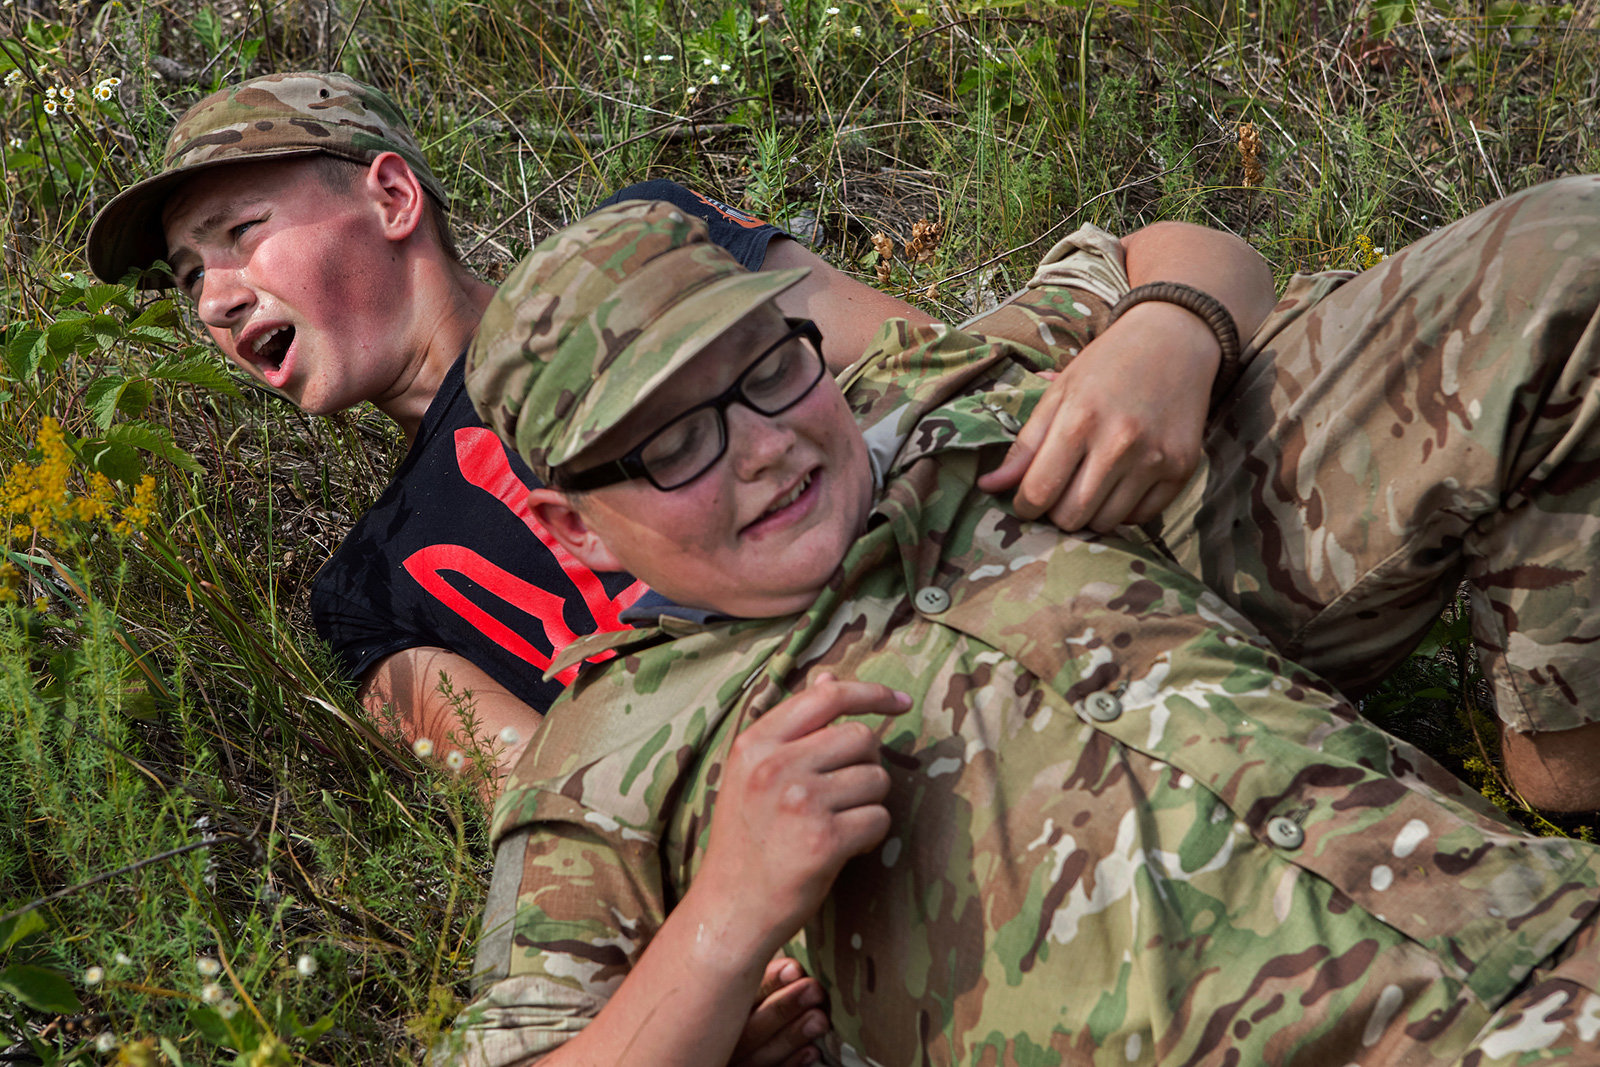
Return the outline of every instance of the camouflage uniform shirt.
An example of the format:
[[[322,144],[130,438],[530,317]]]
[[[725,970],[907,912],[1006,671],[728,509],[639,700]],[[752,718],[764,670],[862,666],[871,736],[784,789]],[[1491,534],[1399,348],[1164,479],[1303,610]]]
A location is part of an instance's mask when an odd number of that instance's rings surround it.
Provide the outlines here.
[[[707,838],[720,766],[738,729],[825,670],[911,692],[912,711],[874,721],[892,779],[889,839],[850,863],[792,951],[827,988],[836,1037],[828,1052],[834,1062],[1019,1064],[1429,1063],[1454,1060],[1530,970],[1580,927],[1595,905],[1600,863],[1589,845],[1523,836],[1424,755],[1367,724],[1315,677],[1284,661],[1233,610],[1147,545],[1025,522],[973,483],[996,463],[1040,392],[1023,350],[937,327],[917,331],[892,322],[845,387],[868,441],[880,487],[867,527],[811,610],[793,617],[699,623],[669,616],[631,633],[599,635],[569,657],[613,647],[621,658],[580,675],[511,779],[495,817],[499,856],[480,959],[490,983],[462,1021],[508,1059],[555,1048],[603,1005],[696,873]]]

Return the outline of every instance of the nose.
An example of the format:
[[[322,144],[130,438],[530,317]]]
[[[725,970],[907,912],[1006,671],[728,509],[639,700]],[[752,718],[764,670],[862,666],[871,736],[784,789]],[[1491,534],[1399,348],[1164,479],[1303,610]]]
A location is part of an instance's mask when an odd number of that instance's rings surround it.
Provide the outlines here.
[[[212,327],[229,328],[235,325],[254,300],[253,292],[244,279],[242,270],[229,268],[208,268],[202,277],[196,304],[198,313],[203,322]]]
[[[743,481],[754,481],[773,466],[782,461],[795,443],[795,433],[788,423],[785,412],[775,416],[762,415],[740,403],[733,403],[723,412],[728,425],[728,452],[735,474]]]

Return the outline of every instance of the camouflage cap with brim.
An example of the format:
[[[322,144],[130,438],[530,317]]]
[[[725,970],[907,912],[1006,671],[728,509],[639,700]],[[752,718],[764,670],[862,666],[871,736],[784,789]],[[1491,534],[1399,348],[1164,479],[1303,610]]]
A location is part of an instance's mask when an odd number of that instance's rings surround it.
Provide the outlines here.
[[[181,116],[167,140],[162,171],[126,189],[107,204],[91,225],[86,251],[91,270],[104,281],[120,281],[130,268],[145,268],[168,255],[161,216],[164,205],[177,186],[197,172],[225,165],[323,154],[367,164],[384,152],[394,151],[406,161],[429,194],[448,207],[448,196],[429,168],[420,147],[393,101],[380,91],[339,73],[295,72],[261,76],[218,91],[202,99]],[[145,270],[140,282],[144,288],[163,288],[174,284],[166,272]]]
[[[710,239],[705,223],[667,202],[633,201],[603,209],[549,236],[513,270],[486,310],[467,359],[466,384],[480,417],[548,483],[555,468],[570,462],[645,403],[681,367],[751,311],[809,274],[806,268],[751,273]]]

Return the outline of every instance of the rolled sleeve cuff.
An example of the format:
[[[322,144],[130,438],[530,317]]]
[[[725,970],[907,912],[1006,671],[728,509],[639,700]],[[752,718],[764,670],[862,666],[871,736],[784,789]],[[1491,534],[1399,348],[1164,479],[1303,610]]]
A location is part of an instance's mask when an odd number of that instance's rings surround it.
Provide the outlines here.
[[[508,977],[492,984],[458,1018],[453,1030],[441,1037],[429,1059],[433,1067],[497,1067],[534,1062],[561,1046],[588,1025],[606,1003],[605,999],[535,975]]]

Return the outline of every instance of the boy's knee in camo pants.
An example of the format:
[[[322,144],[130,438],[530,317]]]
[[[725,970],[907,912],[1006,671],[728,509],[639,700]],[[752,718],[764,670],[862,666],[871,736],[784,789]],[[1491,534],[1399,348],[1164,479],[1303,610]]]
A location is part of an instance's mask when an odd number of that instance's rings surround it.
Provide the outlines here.
[[[1474,636],[1502,718],[1517,731],[1570,729],[1600,719],[1600,570],[1600,177],[1586,176],[1543,185],[1498,202],[1420,241],[1360,275],[1329,274],[1298,277],[1248,347],[1245,370],[1208,432],[1205,470],[1174,515],[1167,539],[1181,561],[1250,617],[1284,652],[1351,692],[1371,684],[1405,656],[1464,578],[1471,589]]]
[[[1201,470],[1164,518],[1164,537],[1178,559],[1259,626],[1286,654],[1356,694],[1403,660],[1465,578],[1471,589],[1474,635],[1502,717],[1516,730],[1563,730],[1600,719],[1600,421],[1600,175],[1551,182],[1509,197],[1431,235],[1359,275],[1339,271],[1297,277],[1246,349],[1242,374],[1212,414]],[[974,322],[974,330],[1027,340],[1039,316],[1089,337],[1105,320],[1103,301],[1084,298],[1089,320],[1063,321],[1042,291]]]

